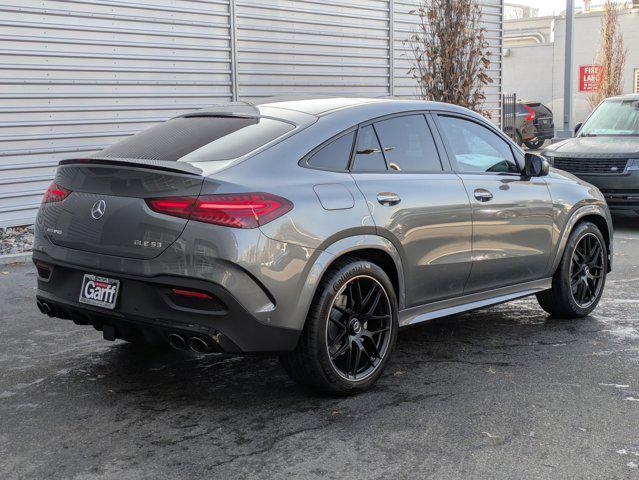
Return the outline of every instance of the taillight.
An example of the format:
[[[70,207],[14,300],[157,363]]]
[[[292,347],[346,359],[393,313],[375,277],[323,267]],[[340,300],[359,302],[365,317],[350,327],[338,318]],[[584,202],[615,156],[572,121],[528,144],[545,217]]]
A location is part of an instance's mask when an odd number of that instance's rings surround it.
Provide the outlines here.
[[[526,109],[529,113],[525,120],[529,121],[534,120],[536,115],[534,110],[526,104],[523,104]]]
[[[67,198],[71,191],[59,185],[54,182],[52,182],[46,191],[43,197],[42,202],[43,204],[48,203],[53,203],[62,201]]]
[[[205,195],[197,197],[177,197],[155,198],[146,199],[147,205],[156,212],[202,222],[238,228],[255,228],[265,224],[285,214],[293,208],[293,204],[286,199],[272,194],[259,192],[255,193],[212,195]]]

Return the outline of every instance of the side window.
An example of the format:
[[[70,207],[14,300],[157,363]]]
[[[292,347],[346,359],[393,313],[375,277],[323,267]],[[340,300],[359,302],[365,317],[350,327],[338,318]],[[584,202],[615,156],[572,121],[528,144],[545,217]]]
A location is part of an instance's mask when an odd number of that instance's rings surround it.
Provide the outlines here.
[[[471,173],[475,172],[518,173],[518,169],[511,149],[508,143],[487,128],[471,121],[455,117],[439,116],[445,134],[454,153],[459,171]]]
[[[377,136],[372,126],[369,125],[360,129],[353,164],[351,169],[354,171],[386,171],[387,167],[384,158]]]
[[[424,115],[409,115],[392,118],[375,123],[374,126],[377,133],[390,169],[412,172],[423,172],[442,171],[442,166],[435,143]]]
[[[329,143],[313,154],[307,162],[309,166],[320,169],[335,170],[347,170],[348,164],[350,158],[355,134],[355,130],[342,136]]]

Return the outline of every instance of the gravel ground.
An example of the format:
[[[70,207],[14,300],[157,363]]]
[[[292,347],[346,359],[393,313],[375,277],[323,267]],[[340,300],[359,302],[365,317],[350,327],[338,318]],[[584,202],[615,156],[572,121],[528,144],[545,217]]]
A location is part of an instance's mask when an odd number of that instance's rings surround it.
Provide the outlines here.
[[[35,273],[31,265],[5,267],[0,279],[0,479],[281,479],[367,478],[374,479],[576,479],[619,480],[639,477],[639,225],[621,223],[615,236],[615,269],[608,282],[602,303],[592,316],[580,320],[550,319],[531,298],[453,317],[401,332],[394,357],[374,390],[352,398],[319,398],[297,387],[285,375],[274,358],[200,356],[183,352],[143,350],[122,342],[106,342],[93,329],[41,316],[34,305]]]
[[[32,251],[33,239],[33,225],[27,226],[0,228],[0,255],[14,254]]]

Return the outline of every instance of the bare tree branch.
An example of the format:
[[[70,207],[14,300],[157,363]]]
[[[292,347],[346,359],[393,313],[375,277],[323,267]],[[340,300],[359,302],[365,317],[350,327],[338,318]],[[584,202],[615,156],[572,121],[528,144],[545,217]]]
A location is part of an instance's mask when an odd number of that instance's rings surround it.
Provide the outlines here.
[[[595,88],[587,97],[590,107],[595,108],[603,99],[613,96],[622,94],[623,71],[627,50],[624,46],[623,38],[619,24],[619,20],[618,16],[619,6],[610,0],[606,0],[605,13],[602,19],[601,30],[601,42],[596,55],[595,62],[603,67],[598,81]]]
[[[490,117],[489,112],[483,109],[485,100],[484,87],[493,82],[488,73],[490,66],[490,54],[489,45],[486,39],[486,31],[481,22],[481,10],[476,0],[421,0],[420,7],[411,13],[416,14],[419,18],[416,30],[407,40],[413,55],[413,64],[408,72],[418,82],[422,98],[429,100],[452,103],[466,107]]]

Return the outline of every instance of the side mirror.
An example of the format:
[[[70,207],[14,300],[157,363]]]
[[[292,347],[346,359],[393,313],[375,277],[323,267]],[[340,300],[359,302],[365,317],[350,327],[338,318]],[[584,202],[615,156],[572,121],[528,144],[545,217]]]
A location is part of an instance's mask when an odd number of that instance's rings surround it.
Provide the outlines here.
[[[525,175],[529,177],[540,177],[548,175],[550,167],[550,165],[546,159],[542,156],[531,153],[525,153]]]
[[[577,123],[574,128],[574,134],[577,135],[583,124],[582,122],[578,123]]]

